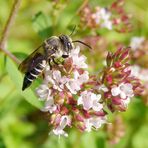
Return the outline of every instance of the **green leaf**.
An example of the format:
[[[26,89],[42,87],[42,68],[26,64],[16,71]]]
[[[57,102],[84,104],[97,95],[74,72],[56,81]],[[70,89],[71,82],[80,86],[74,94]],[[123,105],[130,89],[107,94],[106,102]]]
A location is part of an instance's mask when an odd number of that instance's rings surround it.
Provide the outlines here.
[[[93,148],[97,148],[96,141],[95,142],[96,138],[95,140],[96,137],[93,135],[95,135],[94,132],[89,132],[91,133],[84,133],[81,138],[81,143],[80,143],[83,148],[89,148],[89,147]],[[89,145],[87,142],[85,141],[89,141]]]
[[[132,143],[134,148],[147,148],[148,146],[148,142],[147,138],[148,134],[148,126],[147,125],[143,125],[145,126],[141,127],[141,129],[134,135]]]
[[[42,106],[41,102],[38,101],[37,98],[32,90],[29,88],[24,91],[21,90],[22,86],[23,78],[21,74],[18,70],[17,66],[9,59],[7,59],[7,61],[6,68],[9,75],[12,80],[16,86],[16,87],[21,95],[27,100],[25,101],[27,101],[34,106],[38,108],[41,108]]]
[[[13,52],[13,53],[18,59],[23,60],[28,56],[26,53],[20,52]]]
[[[68,7],[65,7],[64,12],[63,10],[60,14],[59,12],[57,23],[57,28],[55,29],[59,29],[59,27],[62,31],[66,31],[68,29],[66,28],[72,25],[77,25],[78,22],[77,21],[78,17],[76,16],[77,14],[78,9],[80,8],[83,2],[84,1],[80,0],[78,1],[70,1],[66,4],[68,4]]]
[[[35,30],[39,35],[40,37],[44,39],[47,38],[52,35],[53,31],[52,32],[53,28],[51,26],[52,24],[50,19],[51,18],[45,15],[45,14],[40,11],[41,12],[39,12],[34,16],[32,20],[33,24],[33,26]]]

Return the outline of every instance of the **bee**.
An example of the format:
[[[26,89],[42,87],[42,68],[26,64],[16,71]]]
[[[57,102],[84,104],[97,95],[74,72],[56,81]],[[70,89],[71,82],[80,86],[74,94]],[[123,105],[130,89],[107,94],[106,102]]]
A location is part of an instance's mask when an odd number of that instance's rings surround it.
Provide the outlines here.
[[[69,57],[69,55],[71,51],[74,47],[73,43],[76,42],[82,43],[90,48],[91,48],[90,46],[86,44],[81,41],[77,40],[73,41],[72,40],[69,35],[61,35],[59,36],[53,36],[47,39],[32,53],[19,65],[19,70],[25,74],[23,82],[22,91],[23,91],[30,86],[35,79],[43,72],[47,64],[49,64],[51,67],[51,61],[55,63],[56,63],[54,59],[58,57],[62,57],[65,58]]]

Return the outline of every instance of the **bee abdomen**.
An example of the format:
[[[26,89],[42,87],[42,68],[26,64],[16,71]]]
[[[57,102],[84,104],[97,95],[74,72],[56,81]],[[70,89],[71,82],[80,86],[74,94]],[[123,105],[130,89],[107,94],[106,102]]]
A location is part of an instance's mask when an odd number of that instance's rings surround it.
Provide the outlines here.
[[[24,90],[31,85],[34,80],[41,74],[44,69],[46,65],[46,61],[44,60],[43,59],[42,63],[38,63],[36,67],[34,67],[31,71],[26,73],[24,79],[22,90]]]

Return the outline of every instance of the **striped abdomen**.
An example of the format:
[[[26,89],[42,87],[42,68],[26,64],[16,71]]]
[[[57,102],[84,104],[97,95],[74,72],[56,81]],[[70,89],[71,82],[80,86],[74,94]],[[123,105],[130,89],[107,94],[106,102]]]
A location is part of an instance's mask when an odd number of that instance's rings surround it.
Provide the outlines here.
[[[32,84],[33,80],[34,80],[41,74],[44,69],[46,65],[46,61],[44,60],[42,60],[42,62],[37,64],[32,70],[26,73],[24,78],[22,90],[24,90]]]

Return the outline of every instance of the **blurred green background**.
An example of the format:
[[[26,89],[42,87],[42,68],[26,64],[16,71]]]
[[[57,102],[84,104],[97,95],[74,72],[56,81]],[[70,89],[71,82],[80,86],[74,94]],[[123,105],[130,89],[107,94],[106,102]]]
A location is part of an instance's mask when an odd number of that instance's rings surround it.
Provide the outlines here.
[[[8,58],[0,51],[0,148],[90,148],[137,148],[148,148],[148,109],[141,97],[134,98],[130,104],[127,111],[123,113],[117,113],[113,115],[109,115],[109,121],[112,122],[115,127],[111,130],[106,126],[97,131],[93,131],[89,133],[81,133],[76,129],[74,128],[69,131],[69,137],[65,138],[61,137],[60,140],[57,136],[49,135],[50,130],[48,124],[48,115],[38,110],[42,105],[32,90],[40,83],[37,81],[33,84],[32,88],[22,93],[21,90],[22,80],[22,76],[17,69],[18,66]],[[118,33],[114,31],[103,30],[99,29],[95,32],[94,30],[88,29],[85,30],[80,24],[80,16],[78,16],[78,11],[85,2],[82,0],[52,0],[54,1],[46,0],[32,0],[28,1],[22,0],[21,5],[16,18],[10,30],[7,45],[7,49],[14,53],[18,58],[23,59],[45,40],[44,39],[53,35],[66,34],[70,34],[71,31],[74,25],[78,26],[77,30],[73,38],[80,39],[94,35],[99,35],[107,40],[106,51],[108,50],[115,51],[115,45],[111,44],[115,41],[123,44],[128,45],[132,36],[143,36],[147,39],[148,33],[148,2],[145,0],[126,0],[125,5],[125,9],[127,13],[132,14],[133,17],[131,21],[134,29],[129,33]],[[91,72],[97,72],[103,65],[102,59],[105,58],[100,56],[100,49],[94,53],[90,53],[87,49],[82,51],[88,58],[89,68]],[[9,16],[14,0],[0,0],[0,33],[1,33]],[[109,6],[114,0],[91,0],[87,2],[93,7],[97,5],[103,7]],[[115,144],[110,144],[111,140],[115,138],[118,142]]]

